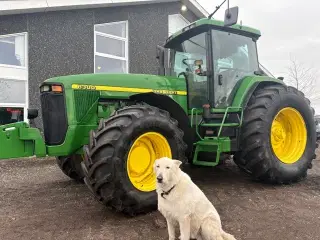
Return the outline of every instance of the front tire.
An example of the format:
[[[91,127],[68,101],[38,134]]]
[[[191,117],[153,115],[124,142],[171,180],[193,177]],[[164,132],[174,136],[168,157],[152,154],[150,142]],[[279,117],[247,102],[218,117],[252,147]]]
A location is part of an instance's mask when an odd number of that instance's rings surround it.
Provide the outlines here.
[[[316,139],[314,117],[314,111],[310,105],[310,101],[304,97],[303,93],[294,88],[280,85],[263,86],[254,92],[244,112],[244,116],[243,123],[240,135],[240,151],[235,154],[234,160],[238,166],[258,180],[270,183],[275,183],[286,184],[299,181],[307,176],[307,170],[312,167],[312,161],[315,157]]]
[[[79,182],[83,183],[83,178],[84,176],[81,165],[82,157],[81,155],[75,154],[71,154],[73,155],[65,156],[60,156],[56,157],[56,160],[57,164],[64,174],[72,179],[77,180],[75,181]]]
[[[110,206],[117,211],[132,215],[149,212],[157,209],[157,195],[155,189],[155,177],[153,171],[153,163],[158,158],[166,156],[186,162],[185,151],[187,146],[183,141],[183,134],[182,130],[178,128],[178,122],[174,119],[170,117],[169,113],[158,108],[146,105],[134,105],[118,110],[113,116],[106,120],[101,120],[98,129],[90,132],[90,144],[84,147],[85,159],[82,165],[85,173],[85,182],[96,198],[106,206]]]

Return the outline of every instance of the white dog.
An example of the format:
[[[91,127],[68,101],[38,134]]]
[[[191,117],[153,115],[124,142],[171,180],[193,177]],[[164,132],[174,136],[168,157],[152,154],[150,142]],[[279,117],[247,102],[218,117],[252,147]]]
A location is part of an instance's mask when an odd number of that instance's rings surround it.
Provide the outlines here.
[[[169,240],[173,240],[176,239],[175,227],[179,224],[180,230],[180,240],[186,240],[194,239],[201,240],[236,240],[233,236],[223,231],[220,218],[218,213],[210,201],[206,197],[202,191],[194,184],[189,176],[184,172],[180,168],[181,161],[165,157],[156,160],[154,166],[154,170],[156,174],[157,182],[158,205],[158,209],[166,219],[168,228]]]

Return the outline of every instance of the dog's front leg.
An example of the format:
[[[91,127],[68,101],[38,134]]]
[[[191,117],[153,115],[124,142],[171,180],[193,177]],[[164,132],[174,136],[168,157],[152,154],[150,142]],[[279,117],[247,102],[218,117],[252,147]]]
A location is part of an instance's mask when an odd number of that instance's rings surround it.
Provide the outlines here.
[[[180,240],[190,240],[190,218],[191,217],[187,216],[183,218],[182,217],[179,221],[180,231]]]
[[[169,240],[175,240],[175,225],[173,221],[173,220],[166,219],[167,223],[168,232],[169,238]]]

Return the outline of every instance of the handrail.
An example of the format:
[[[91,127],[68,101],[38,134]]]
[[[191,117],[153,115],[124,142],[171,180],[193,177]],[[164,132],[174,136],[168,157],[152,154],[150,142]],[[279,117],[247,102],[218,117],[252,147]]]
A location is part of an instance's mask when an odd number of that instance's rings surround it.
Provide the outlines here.
[[[196,133],[201,140],[203,140],[203,139],[198,131],[198,125],[199,127],[198,120],[198,116],[197,111],[195,112],[196,128]],[[193,127],[193,120],[194,110],[198,110],[196,109],[198,108],[192,108],[191,113],[191,127]]]
[[[227,107],[224,113],[223,119],[220,125],[217,137],[219,139],[220,136],[226,120],[228,114],[230,110],[234,109],[235,110],[241,111],[240,120],[238,127],[239,127],[242,125],[243,117],[243,111],[242,107]],[[193,127],[194,121],[194,117],[195,119],[196,129],[196,133],[201,140],[203,140],[203,139],[200,134],[198,129],[201,124],[202,120],[198,125],[198,117],[197,108],[192,108],[191,113],[191,127]]]
[[[229,109],[239,109],[239,112],[241,109],[241,114],[239,126],[241,126],[242,122],[243,114],[242,107],[227,107],[227,109],[226,110],[221,124],[219,130],[217,137],[218,138],[219,138],[224,124],[226,119],[226,117],[229,111]]]

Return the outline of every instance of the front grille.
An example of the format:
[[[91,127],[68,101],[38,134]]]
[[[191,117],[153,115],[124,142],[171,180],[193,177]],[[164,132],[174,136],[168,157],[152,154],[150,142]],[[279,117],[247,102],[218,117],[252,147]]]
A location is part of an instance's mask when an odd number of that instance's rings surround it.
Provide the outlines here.
[[[63,143],[68,128],[66,112],[65,102],[63,93],[46,92],[41,94],[41,103],[43,122],[45,141],[47,145],[58,145]]]
[[[74,93],[74,101],[76,102],[75,107],[75,111],[77,123],[78,121],[79,123],[86,114],[90,108],[94,103],[94,102],[98,100],[100,93],[97,91],[76,90],[75,90]]]

